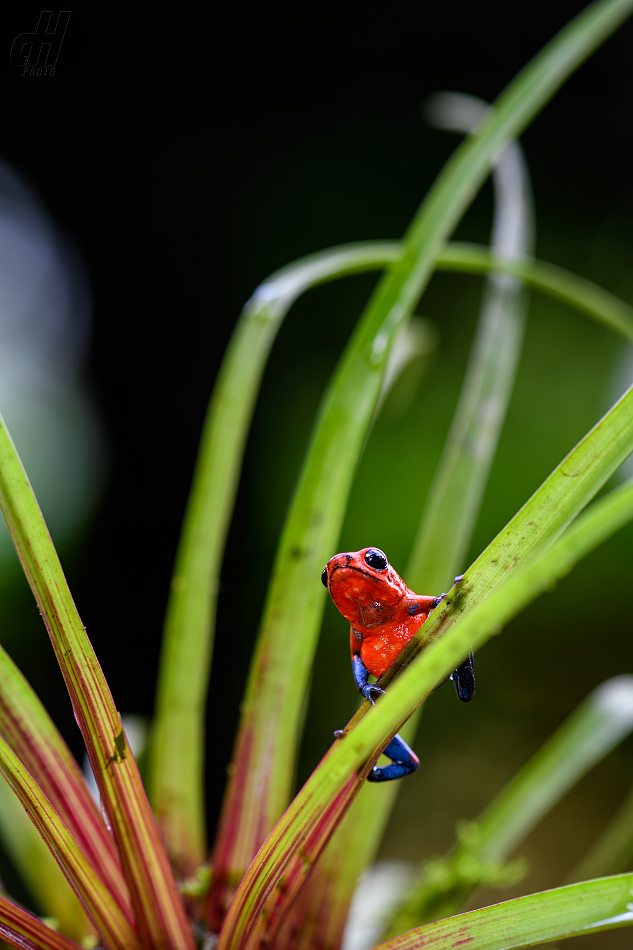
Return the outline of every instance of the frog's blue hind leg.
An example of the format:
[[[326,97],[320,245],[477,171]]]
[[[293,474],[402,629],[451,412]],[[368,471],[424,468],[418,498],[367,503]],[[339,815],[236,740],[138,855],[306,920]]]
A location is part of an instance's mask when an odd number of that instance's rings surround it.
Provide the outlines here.
[[[379,767],[375,766],[367,778],[368,782],[382,782],[397,779],[416,771],[419,765],[419,760],[404,740],[397,733],[382,753],[393,761],[390,765]]]
[[[375,782],[382,782],[400,778],[415,771],[419,765],[419,761],[413,752],[400,736],[396,735],[382,753],[392,760],[392,764],[380,767],[374,767],[368,777],[368,781]],[[376,684],[368,684],[369,673],[362,660],[359,653],[354,653],[352,659],[352,665],[354,677],[359,692],[374,705],[376,697],[385,692]]]

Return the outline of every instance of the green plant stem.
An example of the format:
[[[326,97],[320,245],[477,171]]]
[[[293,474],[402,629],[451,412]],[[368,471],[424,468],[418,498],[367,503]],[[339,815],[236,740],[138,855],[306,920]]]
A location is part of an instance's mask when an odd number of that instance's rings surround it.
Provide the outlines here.
[[[284,873],[284,887],[268,907],[268,916],[277,919],[293,896],[287,881],[315,862],[380,752],[395,733],[439,681],[467,655],[470,648],[477,649],[532,600],[570,570],[576,562],[633,516],[633,491],[630,484],[622,491],[614,491],[576,522],[552,549],[553,543],[633,449],[633,389],[628,392],[566,458],[470,568],[459,591],[453,590],[407,645],[385,676],[387,691],[374,708],[364,704],[270,834],[244,878],[230,908],[220,938],[219,950],[246,948],[264,905]]]
[[[385,940],[437,919],[454,915],[473,890],[481,884],[504,883],[502,864],[517,846],[540,820],[590,768],[607,755],[633,728],[633,676],[620,676],[603,683],[581,704],[527,764],[511,780],[477,820],[462,830],[459,842],[445,858],[433,861],[423,867],[401,907],[394,916],[385,933]]]
[[[465,946],[470,950],[516,950],[557,939],[600,932],[633,924],[631,894],[633,875],[626,874],[577,884],[522,897],[433,923],[402,935],[379,946],[375,950],[416,950]]]

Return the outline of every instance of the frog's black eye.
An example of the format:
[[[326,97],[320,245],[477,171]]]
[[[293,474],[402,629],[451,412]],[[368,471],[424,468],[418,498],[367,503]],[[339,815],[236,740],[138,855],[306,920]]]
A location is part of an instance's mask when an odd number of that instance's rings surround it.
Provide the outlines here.
[[[367,564],[374,569],[381,571],[387,568],[388,562],[386,557],[383,552],[378,549],[369,549],[364,556]]]
[[[321,580],[324,586],[327,588],[328,582],[327,572],[327,568],[324,568],[324,569],[321,575]]]

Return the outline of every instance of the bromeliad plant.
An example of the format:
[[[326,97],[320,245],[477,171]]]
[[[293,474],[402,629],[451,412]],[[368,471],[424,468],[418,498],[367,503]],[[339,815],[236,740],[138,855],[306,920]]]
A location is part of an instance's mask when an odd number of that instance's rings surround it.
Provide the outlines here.
[[[525,285],[560,298],[631,340],[633,312],[626,304],[583,279],[532,259],[528,201],[520,202],[514,229],[501,226],[508,212],[503,195],[514,168],[524,197],[528,182],[515,139],[577,66],[633,11],[633,0],[601,0],[587,8],[530,63],[489,110],[442,171],[401,243],[355,245],[327,251],[291,265],[262,284],[243,311],[218,378],[207,420],[172,583],[151,749],[148,799],[111,694],[77,613],[56,552],[5,425],[0,426],[0,502],[20,560],[50,635],[87,748],[103,808],[95,807],[78,768],[44,709],[5,653],[0,652],[0,767],[23,812],[3,794],[0,810],[14,831],[16,861],[57,922],[41,920],[0,896],[0,934],[14,946],[54,950],[101,945],[108,950],[192,950],[196,946],[236,950],[338,948],[356,880],[372,858],[395,791],[385,786],[380,806],[369,809],[364,781],[386,745],[447,673],[633,516],[633,483],[625,483],[586,507],[633,449],[633,390],[629,390],[576,446],[480,556],[404,649],[381,682],[387,691],[374,708],[364,703],[293,801],[289,801],[303,705],[325,597],[318,577],[336,545],[355,467],[382,394],[409,339],[411,314],[435,268],[487,273],[487,291],[464,386],[405,578],[414,590],[440,591],[464,557],[509,397],[522,337]],[[380,267],[382,277],[327,388],[281,539],[252,666],[225,801],[209,867],[203,805],[204,713],[219,572],[248,428],[267,356],[277,330],[296,297],[317,283]],[[385,948],[447,947],[467,940],[472,948],[514,948],[632,923],[633,874],[616,874],[451,917],[476,884],[509,879],[501,864],[526,833],[578,777],[633,728],[632,684],[625,676],[592,696],[510,784],[444,860],[425,868],[392,923]],[[493,167],[500,187],[492,249],[445,243],[473,197]],[[590,874],[621,871],[629,853],[621,840],[627,816],[618,817],[618,850],[607,837],[589,859]]]

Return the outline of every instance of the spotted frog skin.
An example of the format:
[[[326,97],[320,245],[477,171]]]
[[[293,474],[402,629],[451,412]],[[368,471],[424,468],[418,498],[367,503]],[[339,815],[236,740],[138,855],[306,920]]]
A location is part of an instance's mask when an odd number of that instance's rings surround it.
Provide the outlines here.
[[[359,692],[373,703],[374,697],[384,692],[377,684],[368,684],[369,675],[381,678],[411,638],[428,618],[429,614],[445,598],[444,593],[438,597],[414,594],[390,565],[384,553],[378,548],[370,547],[354,552],[337,554],[328,561],[320,577],[338,610],[350,623],[350,645],[353,672]],[[375,767],[369,777],[369,781],[386,781],[415,771],[419,763],[412,751],[397,734],[384,752],[393,761],[390,766]],[[474,663],[472,652],[468,659],[451,674],[459,698],[467,703],[474,697]]]

